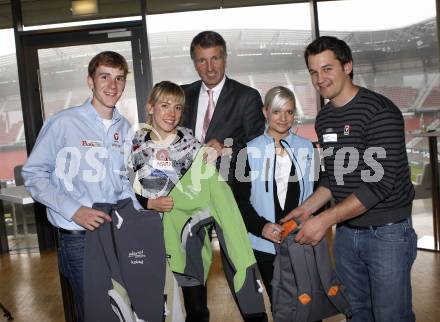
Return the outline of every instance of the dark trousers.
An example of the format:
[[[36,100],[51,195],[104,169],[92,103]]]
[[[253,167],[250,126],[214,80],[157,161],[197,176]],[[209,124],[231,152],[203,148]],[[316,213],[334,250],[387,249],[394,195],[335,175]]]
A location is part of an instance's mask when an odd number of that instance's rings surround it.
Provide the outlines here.
[[[184,304],[186,312],[186,317],[185,322],[209,322],[209,311],[207,305],[207,290],[206,286],[201,285],[197,286],[187,287],[182,287],[183,294],[184,300]],[[262,313],[252,317],[243,317],[243,321],[248,322],[267,322],[267,315],[264,313]]]
[[[272,301],[272,289],[271,282],[273,278],[274,267],[273,264],[276,255],[274,255],[256,250],[254,250],[254,254],[256,259],[258,268],[265,288],[271,303]]]
[[[187,287],[182,287],[183,294],[184,300],[184,304],[186,312],[186,317],[185,322],[209,322],[209,311],[207,305],[207,288],[202,285],[197,286]]]

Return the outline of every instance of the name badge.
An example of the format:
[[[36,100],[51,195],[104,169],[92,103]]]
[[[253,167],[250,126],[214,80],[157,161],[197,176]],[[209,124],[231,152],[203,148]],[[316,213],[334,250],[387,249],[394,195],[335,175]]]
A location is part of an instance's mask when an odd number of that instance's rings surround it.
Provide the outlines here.
[[[86,147],[101,147],[103,146],[103,142],[102,141],[92,140],[81,140],[80,143],[81,146]]]
[[[167,170],[171,170],[173,169],[172,165],[172,161],[156,160],[154,160],[153,163],[153,168],[164,171]]]
[[[323,141],[324,143],[331,142],[337,142],[337,134],[335,133],[326,133],[328,134],[323,134]]]

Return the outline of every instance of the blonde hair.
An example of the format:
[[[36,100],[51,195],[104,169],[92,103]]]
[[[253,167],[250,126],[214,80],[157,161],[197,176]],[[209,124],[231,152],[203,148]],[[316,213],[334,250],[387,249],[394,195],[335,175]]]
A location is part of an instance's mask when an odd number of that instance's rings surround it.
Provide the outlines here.
[[[270,114],[274,110],[281,109],[287,102],[292,102],[295,109],[296,103],[295,96],[292,91],[285,87],[281,86],[277,86],[272,88],[266,93],[264,103],[264,107]]]
[[[159,101],[173,101],[184,106],[185,102],[185,94],[182,88],[178,85],[172,82],[168,81],[162,81],[155,84],[149,97],[147,103],[153,106]],[[152,119],[149,115],[146,123],[150,125],[152,124]]]

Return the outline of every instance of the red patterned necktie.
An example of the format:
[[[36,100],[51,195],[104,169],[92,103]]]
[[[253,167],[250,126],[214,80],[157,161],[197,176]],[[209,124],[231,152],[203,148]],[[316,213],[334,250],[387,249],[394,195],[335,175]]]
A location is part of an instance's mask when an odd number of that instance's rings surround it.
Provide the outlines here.
[[[215,108],[213,97],[213,90],[209,90],[207,91],[208,95],[208,105],[204,118],[202,131],[201,142],[204,143],[206,134]]]

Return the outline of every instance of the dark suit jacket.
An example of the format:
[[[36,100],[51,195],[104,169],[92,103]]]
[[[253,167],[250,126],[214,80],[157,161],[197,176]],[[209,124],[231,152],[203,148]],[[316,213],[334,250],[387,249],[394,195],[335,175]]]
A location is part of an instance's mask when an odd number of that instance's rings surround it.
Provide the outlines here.
[[[222,143],[224,143],[225,138],[232,138],[234,150],[244,147],[247,142],[263,133],[265,120],[261,109],[263,105],[260,94],[257,90],[226,77],[226,80],[215,106],[215,110],[208,129],[205,140],[207,142],[211,139],[216,139]],[[186,100],[183,116],[182,125],[195,131],[199,96],[202,81],[200,80],[193,83],[182,86],[185,92]]]
[[[234,181],[235,169],[237,165],[237,156],[240,150],[245,147],[247,142],[263,133],[265,121],[262,111],[263,104],[259,93],[257,90],[226,77],[225,83],[216,103],[215,109],[204,141],[207,142],[211,139],[216,139],[226,145],[232,145],[233,152],[231,157],[225,156],[217,160],[217,167],[224,178],[227,179],[228,184],[232,185]],[[183,116],[182,125],[195,131],[197,116],[198,102],[202,81],[200,80],[193,83],[182,86],[185,92],[186,100]],[[230,138],[234,141],[225,143],[226,138]]]

